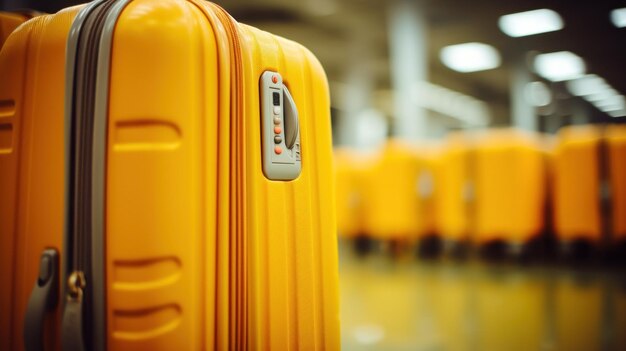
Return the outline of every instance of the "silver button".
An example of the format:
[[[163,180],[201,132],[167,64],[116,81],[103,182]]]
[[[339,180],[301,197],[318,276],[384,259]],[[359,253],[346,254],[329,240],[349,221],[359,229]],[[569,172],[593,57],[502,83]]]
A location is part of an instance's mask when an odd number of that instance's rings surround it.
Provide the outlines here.
[[[274,117],[273,122],[276,125],[280,125],[281,123],[281,118],[279,117]]]
[[[274,115],[279,115],[281,111],[281,110],[280,106],[275,106],[274,105],[273,110]]]
[[[274,137],[274,141],[276,144],[280,144],[282,141],[282,137],[277,135],[277,136]]]

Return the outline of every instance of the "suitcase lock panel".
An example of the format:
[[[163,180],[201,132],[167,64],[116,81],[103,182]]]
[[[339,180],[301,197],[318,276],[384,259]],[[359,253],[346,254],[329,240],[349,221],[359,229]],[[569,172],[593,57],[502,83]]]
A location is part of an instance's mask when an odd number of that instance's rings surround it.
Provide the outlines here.
[[[298,110],[293,98],[279,73],[266,70],[262,75],[260,80],[262,157],[263,161],[263,173],[269,180],[281,180],[286,181],[296,179],[301,171],[301,155]]]

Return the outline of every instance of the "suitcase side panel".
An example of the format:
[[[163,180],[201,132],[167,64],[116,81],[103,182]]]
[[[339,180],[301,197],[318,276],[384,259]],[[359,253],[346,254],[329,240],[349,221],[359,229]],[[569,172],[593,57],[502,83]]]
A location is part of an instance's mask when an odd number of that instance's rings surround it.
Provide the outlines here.
[[[337,229],[338,235],[349,238],[364,234],[362,223],[364,219],[364,203],[363,195],[365,187],[365,176],[372,162],[372,156],[368,155],[350,149],[334,148],[334,155],[335,163],[334,165],[335,171],[337,218]]]
[[[339,349],[338,296],[338,269],[334,209],[335,205],[328,89],[324,73],[316,59],[300,45],[242,25],[240,30],[244,43],[244,66],[246,85],[246,200],[248,289],[249,347],[253,349]],[[260,146],[259,78],[266,69],[280,72],[298,107],[300,120],[302,172],[297,179],[289,182],[269,181],[262,173]]]
[[[566,241],[581,238],[597,242],[601,236],[601,217],[599,205],[599,161],[598,157],[599,131],[594,128],[563,128],[559,134],[559,140],[555,151],[554,166],[554,225],[558,239]]]
[[[476,239],[483,243],[493,240],[502,240],[517,244],[523,244],[541,232],[543,224],[543,206],[545,195],[545,172],[542,155],[538,145],[532,138],[528,138],[513,131],[506,140],[502,140],[497,134],[494,139],[485,139],[481,145],[477,147],[475,156],[476,166]]]
[[[114,350],[137,349],[213,349],[215,272],[215,249],[217,181],[218,109],[227,108],[218,103],[220,70],[229,70],[218,65],[216,41],[205,16],[194,5],[181,1],[155,1],[137,0],[130,3],[121,15],[114,33],[111,66],[108,137],[106,226],[107,330],[109,348]]]
[[[421,167],[421,160],[417,154],[408,148],[409,146],[399,142],[392,141],[387,145],[369,174],[365,194],[366,215],[365,220],[366,232],[379,239],[395,239],[406,241],[415,239],[420,230],[420,219],[417,215],[421,209],[422,204],[418,194],[418,183]]]
[[[608,147],[609,169],[608,173],[610,181],[612,204],[611,203],[612,213],[612,230],[614,239],[620,241],[626,240],[626,126],[608,126],[606,140]]]
[[[437,232],[442,236],[443,240],[456,242],[468,239],[469,233],[469,221],[467,217],[467,195],[469,183],[469,152],[467,146],[454,145],[450,141],[444,148],[436,166],[435,177],[435,181],[437,185],[437,190],[435,194],[435,215],[437,228]]]
[[[0,85],[0,192],[0,251],[0,284],[3,288],[0,297],[0,342],[5,345],[12,345],[13,332],[14,326],[13,317],[15,283],[18,278],[15,274],[15,256],[17,252],[16,242],[17,190],[19,157],[21,156],[21,135],[23,115],[26,66],[26,54],[29,43],[32,25],[27,25],[16,32],[7,42],[0,54]]]
[[[0,12],[0,48],[1,48],[11,33],[21,24],[27,20],[27,18],[20,14],[5,12]]]
[[[16,224],[15,231],[17,239],[15,246],[15,287],[12,303],[14,307],[12,349],[22,349],[22,325],[27,302],[39,271],[39,257],[44,248],[56,248],[62,255],[63,209],[63,147],[65,50],[67,34],[72,20],[76,13],[76,8],[70,8],[53,15],[35,18],[19,29],[9,40],[24,40],[19,31],[31,31],[24,62],[22,98],[15,117],[21,120],[15,133],[13,143],[19,153],[19,177],[17,181],[17,201],[12,204],[16,209]],[[46,344],[58,345],[58,310],[53,314],[48,315],[45,340]],[[7,234],[3,230],[3,237]]]

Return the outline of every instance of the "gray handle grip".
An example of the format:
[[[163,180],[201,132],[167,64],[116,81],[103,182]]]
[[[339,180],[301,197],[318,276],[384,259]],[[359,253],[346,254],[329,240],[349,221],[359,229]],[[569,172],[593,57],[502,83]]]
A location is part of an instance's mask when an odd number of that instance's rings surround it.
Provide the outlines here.
[[[46,314],[54,309],[58,303],[59,267],[59,261],[58,252],[54,249],[46,249],[41,253],[39,274],[29,297],[24,323],[23,335],[25,351],[40,351],[44,350],[44,323]]]
[[[297,139],[299,128],[299,122],[298,111],[295,102],[292,97],[286,85],[283,85],[284,118],[285,136],[285,144],[288,149],[292,149]]]

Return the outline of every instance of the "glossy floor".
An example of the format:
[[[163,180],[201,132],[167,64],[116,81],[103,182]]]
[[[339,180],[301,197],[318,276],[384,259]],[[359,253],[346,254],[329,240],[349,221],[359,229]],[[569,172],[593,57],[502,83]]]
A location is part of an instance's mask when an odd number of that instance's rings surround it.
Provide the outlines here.
[[[345,244],[340,244],[340,267],[342,346],[344,350],[553,350],[626,350],[626,275],[604,270],[577,270],[547,266],[523,267],[519,265],[486,265],[479,262],[464,263],[421,261],[408,257],[395,261],[381,254],[373,254],[363,259],[357,258]]]

